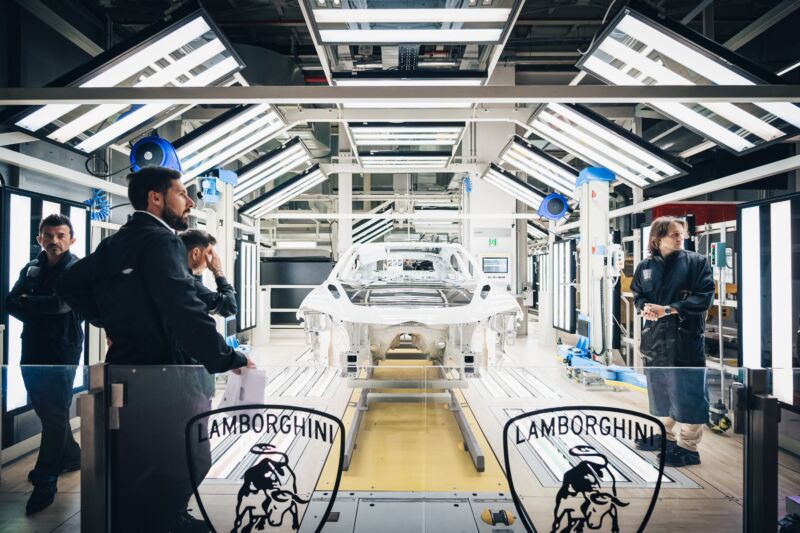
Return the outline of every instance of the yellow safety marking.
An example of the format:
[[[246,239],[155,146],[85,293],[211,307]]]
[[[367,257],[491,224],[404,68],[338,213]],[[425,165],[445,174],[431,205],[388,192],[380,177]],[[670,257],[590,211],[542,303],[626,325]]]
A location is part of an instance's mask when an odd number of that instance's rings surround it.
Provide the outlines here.
[[[605,384],[616,387],[621,387],[630,389],[637,392],[646,393],[648,389],[636,385],[621,381],[605,379]]]
[[[508,492],[508,486],[505,477],[496,458],[469,408],[462,403],[462,408],[485,457],[485,472],[477,472],[468,453],[464,450],[462,436],[455,419],[445,403],[373,403],[364,414],[349,470],[343,472],[339,491],[468,492]],[[375,379],[419,379],[424,375],[419,361],[387,361],[374,370]],[[331,490],[334,484],[338,462],[337,453],[333,452],[329,455],[316,490]],[[355,388],[343,419],[347,432],[361,390]],[[427,373],[431,379],[436,379],[435,368],[429,367]],[[338,450],[338,439],[331,450]],[[375,389],[385,393],[391,389]]]

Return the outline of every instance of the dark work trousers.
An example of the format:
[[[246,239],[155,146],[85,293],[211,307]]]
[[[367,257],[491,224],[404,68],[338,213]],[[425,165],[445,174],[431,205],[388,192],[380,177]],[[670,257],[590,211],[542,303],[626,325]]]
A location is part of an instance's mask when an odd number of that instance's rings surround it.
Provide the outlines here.
[[[36,414],[40,419],[42,428],[40,449],[34,470],[33,479],[34,484],[42,480],[54,481],[65,465],[80,460],[80,448],[73,436],[69,420],[69,410],[72,399],[72,391],[76,373],[76,366],[22,365],[22,375],[29,398]]]
[[[208,373],[202,368],[152,366],[132,368],[112,365],[110,369],[110,383],[123,383],[125,390],[125,402],[120,411],[120,428],[111,432],[111,460],[112,520],[113,532],[166,532],[181,512],[186,510],[193,491],[187,462],[185,427],[194,415],[210,410],[211,404],[208,393],[204,392],[201,378]],[[211,467],[210,447],[207,440],[204,445],[191,449],[190,456],[197,476],[201,482]]]

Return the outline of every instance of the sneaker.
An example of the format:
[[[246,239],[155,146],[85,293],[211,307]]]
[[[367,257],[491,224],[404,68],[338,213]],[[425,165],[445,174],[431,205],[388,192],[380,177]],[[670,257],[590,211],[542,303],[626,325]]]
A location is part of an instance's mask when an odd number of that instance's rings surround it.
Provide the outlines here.
[[[53,503],[57,489],[57,485],[55,479],[38,481],[34,486],[34,489],[26,505],[26,515],[30,515],[41,511],[48,507]]]
[[[211,531],[204,520],[196,518],[189,513],[187,509],[181,513],[173,524],[169,529],[170,533],[209,533]]]
[[[658,435],[651,439],[638,439],[634,440],[637,449],[644,451],[656,451],[660,452],[661,448],[662,440],[662,435]],[[667,445],[666,449],[669,453],[676,445],[675,441],[667,439]]]
[[[701,463],[700,457],[698,452],[692,451],[676,445],[673,450],[667,453],[665,460],[665,466],[678,467],[697,465]]]

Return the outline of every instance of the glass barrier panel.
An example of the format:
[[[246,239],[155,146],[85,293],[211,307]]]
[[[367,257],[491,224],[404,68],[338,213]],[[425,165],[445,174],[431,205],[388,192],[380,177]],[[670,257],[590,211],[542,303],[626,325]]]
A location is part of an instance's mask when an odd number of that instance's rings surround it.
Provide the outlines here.
[[[638,531],[743,531],[744,492],[743,428],[747,413],[737,411],[730,401],[742,393],[746,370],[735,368],[665,368],[637,370],[618,367],[532,366],[438,367],[419,360],[386,360],[377,366],[331,367],[308,361],[212,376],[201,367],[111,366],[91,368],[106,373],[108,462],[99,464],[74,463],[81,443],[80,425],[92,419],[77,417],[75,381],[91,382],[85,367],[16,367],[26,394],[13,400],[25,406],[3,413],[3,466],[0,472],[0,529],[15,531],[79,531],[82,523],[81,494],[98,471],[107,481],[112,531],[168,531],[200,526],[219,532],[484,531]],[[800,417],[796,403],[800,369],[767,371],[768,391],[782,402],[778,431],[777,516],[789,524],[800,500]],[[36,514],[24,514],[36,481],[56,467],[54,502]],[[3,367],[2,384],[8,383],[10,373]]]
[[[80,530],[81,461],[80,430],[76,398],[85,388],[85,368],[80,366],[30,365],[2,366],[2,465],[0,469],[0,531],[51,531],[62,526],[76,531]]]

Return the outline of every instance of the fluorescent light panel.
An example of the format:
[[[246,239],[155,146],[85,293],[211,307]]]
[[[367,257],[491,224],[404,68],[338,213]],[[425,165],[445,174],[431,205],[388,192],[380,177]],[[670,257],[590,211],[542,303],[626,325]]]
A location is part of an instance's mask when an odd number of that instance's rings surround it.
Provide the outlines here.
[[[761,344],[762,340],[761,323],[761,270],[760,207],[756,206],[742,209],[741,214],[741,241],[742,249],[749,252],[741,254],[742,264],[742,321],[742,344],[743,366],[749,368],[761,368]]]
[[[547,231],[543,229],[534,223],[528,220],[527,225],[527,232],[529,236],[535,239],[540,239],[549,237]]]
[[[500,157],[502,162],[528,175],[561,193],[573,198],[577,198],[576,183],[579,174],[577,170],[554,158],[526,141],[520,137],[515,135],[503,151]]]
[[[445,168],[451,157],[450,152],[429,152],[421,151],[419,152],[374,152],[360,156],[361,161],[363,168],[377,168],[382,167],[395,169],[404,168]]]
[[[479,86],[483,84],[485,80],[476,78],[443,78],[439,79],[421,78],[416,79],[412,78],[354,78],[334,78],[333,81],[337,86],[432,86],[436,87],[451,86]],[[413,103],[408,102],[409,106]]]
[[[621,179],[629,184],[641,187],[666,179],[684,175],[687,171],[676,164],[670,162],[670,157],[659,149],[636,142],[632,133],[623,130],[611,122],[582,106],[566,104],[546,104],[531,118],[530,125],[534,132],[541,137],[594,166],[603,166],[610,169]]]
[[[794,404],[792,367],[793,351],[793,299],[792,258],[793,244],[791,231],[792,225],[791,201],[774,202],[770,206],[770,229],[771,275],[772,291],[771,306],[772,366],[775,370],[773,380],[773,393],[780,401],[790,404]],[[749,254],[761,256],[753,250],[748,250]]]
[[[280,147],[251,162],[240,169],[237,185],[234,189],[234,201],[240,200],[249,194],[300,166],[309,166],[311,162],[311,156],[298,136],[294,138]]]
[[[496,22],[505,23],[509,18],[512,10],[501,8],[463,9],[424,9],[316,9],[312,11],[314,18],[318,24],[391,23],[441,23],[445,22],[466,23],[470,22],[485,23]]]
[[[611,84],[620,85],[761,85],[781,81],[770,73],[753,73],[758,66],[747,66],[741,58],[710,43],[714,52],[702,45],[704,38],[693,34],[686,28],[665,26],[629,9],[624,9],[592,49],[578,64],[580,68]],[[741,153],[796,133],[800,128],[800,107],[788,102],[756,102],[749,104],[708,102],[687,105],[680,103],[650,103],[651,106],[701,135],[735,153]]]
[[[322,42],[326,44],[393,44],[408,43],[421,44],[468,43],[498,43],[502,34],[502,28],[482,28],[480,29],[372,29],[368,30],[356,29],[320,29],[319,33]]]
[[[521,181],[495,164],[491,164],[488,170],[482,178],[507,194],[524,203],[534,209],[538,209],[544,197],[530,185]]]
[[[441,124],[400,126],[396,124],[386,124],[376,125],[370,124],[350,125],[354,142],[360,146],[386,146],[390,145],[413,146],[452,146],[457,143],[464,128],[464,124],[441,123]]]
[[[214,85],[224,80],[244,66],[227,47],[224,41],[208,23],[201,12],[197,12],[150,38],[122,60],[111,59],[72,85],[79,87],[197,87]],[[64,104],[53,104],[43,106],[16,121],[16,126],[31,132],[40,132],[44,127],[51,131],[41,132],[44,138],[89,154],[109,144],[176,105],[167,104],[147,104],[139,106],[114,104],[92,105]]]
[[[176,150],[184,168],[183,181],[187,182],[216,166],[220,166],[237,159],[272,138],[286,126],[281,116],[269,105],[262,104],[245,107],[235,113],[227,113],[206,124],[196,131],[176,142]]]
[[[318,163],[300,174],[280,184],[257,199],[250,202],[241,207],[240,213],[258,218],[277,208],[307,190],[325,181],[328,177],[320,171]]]

